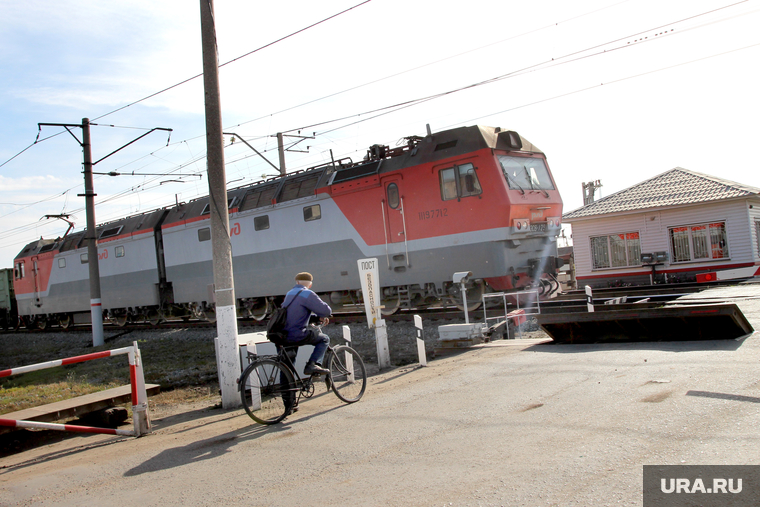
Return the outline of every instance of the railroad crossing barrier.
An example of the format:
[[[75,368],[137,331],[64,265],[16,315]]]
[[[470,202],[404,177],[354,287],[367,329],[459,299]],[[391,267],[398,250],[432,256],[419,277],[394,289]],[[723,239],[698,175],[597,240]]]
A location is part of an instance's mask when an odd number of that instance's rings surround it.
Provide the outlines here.
[[[0,426],[23,428],[43,429],[89,433],[98,433],[133,436],[138,437],[151,431],[148,413],[148,400],[141,357],[137,342],[133,342],[132,346],[62,359],[4,370],[0,371],[0,378],[39,370],[83,362],[113,356],[127,354],[129,359],[132,408],[132,415],[134,426],[134,430],[126,430],[41,422],[9,419],[0,418]]]
[[[495,320],[497,324],[492,324],[491,327],[495,327],[502,323],[505,327],[507,338],[509,338],[509,320],[511,319],[518,330],[521,337],[522,335],[522,324],[526,322],[529,316],[536,316],[540,314],[540,301],[538,291],[534,290],[528,290],[519,292],[484,294],[482,297],[485,327],[489,327],[489,321]],[[492,317],[487,316],[487,300],[492,298],[502,298],[504,312],[503,316],[499,315]],[[516,306],[516,310],[508,311],[507,297],[515,300]],[[523,301],[521,306],[521,298],[527,299],[527,301]]]

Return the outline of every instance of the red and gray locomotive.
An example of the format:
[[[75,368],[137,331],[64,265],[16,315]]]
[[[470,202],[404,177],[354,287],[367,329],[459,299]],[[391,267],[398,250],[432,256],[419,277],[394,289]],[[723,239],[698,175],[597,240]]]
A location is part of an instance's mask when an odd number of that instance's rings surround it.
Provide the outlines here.
[[[478,301],[484,292],[518,291],[535,286],[545,293],[556,290],[557,240],[563,203],[542,151],[515,132],[491,127],[471,126],[406,138],[402,147],[372,146],[364,160],[356,163],[346,159],[227,191],[238,316],[263,319],[291,286],[294,274],[305,270],[316,275],[315,291],[337,311],[362,302],[357,259],[378,258],[384,312],[457,302],[460,288],[451,282],[453,272],[472,271],[467,288],[467,301]],[[103,315],[118,325],[140,320],[155,322],[172,318],[215,319],[209,198],[205,197],[100,225],[97,231]],[[14,260],[14,285],[19,315],[27,326],[89,322],[90,310],[87,247],[83,230],[54,240],[41,239],[27,245]]]

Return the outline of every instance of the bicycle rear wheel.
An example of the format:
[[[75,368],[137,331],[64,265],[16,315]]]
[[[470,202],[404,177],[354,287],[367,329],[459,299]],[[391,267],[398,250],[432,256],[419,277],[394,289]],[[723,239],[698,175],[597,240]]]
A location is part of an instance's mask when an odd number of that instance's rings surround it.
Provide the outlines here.
[[[286,366],[278,361],[270,359],[259,359],[250,364],[246,369],[240,379],[240,391],[242,403],[247,414],[255,421],[261,424],[270,425],[280,422],[291,412],[296,400],[297,388],[292,374]]]
[[[330,371],[330,375],[332,388],[338,398],[347,403],[353,403],[360,400],[366,388],[367,379],[365,366],[361,357],[355,350],[348,346],[342,345],[334,348],[329,361],[328,367]]]

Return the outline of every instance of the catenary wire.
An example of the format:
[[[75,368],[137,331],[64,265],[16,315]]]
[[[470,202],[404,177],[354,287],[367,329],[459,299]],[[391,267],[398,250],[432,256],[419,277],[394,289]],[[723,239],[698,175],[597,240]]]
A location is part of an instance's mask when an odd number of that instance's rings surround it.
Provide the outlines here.
[[[373,0],[364,0],[364,1],[303,28],[289,34],[233,59],[218,65],[219,68],[223,67],[287,39],[319,25],[357,8],[368,3]],[[200,77],[204,74],[200,73],[159,91],[106,113],[95,118],[94,121],[110,115],[168,91]]]
[[[549,62],[543,62],[543,63],[532,66],[531,67],[493,78],[477,83],[446,92],[444,92],[426,97],[389,106],[382,108],[376,109],[370,112],[360,113],[360,115],[364,115],[375,112],[384,111],[370,118],[367,118],[331,129],[320,133],[323,134],[331,132],[363,121],[367,121],[382,115],[391,113],[404,108],[431,100],[443,96],[460,91],[468,89],[485,84],[498,80],[503,79],[510,76],[520,72],[524,72],[528,69],[544,65]],[[723,9],[743,3],[749,0],[743,0],[742,2],[738,2],[724,7],[703,13],[699,15],[692,16],[676,22],[670,23],[666,25],[641,32],[600,45],[580,51],[566,55],[556,60],[562,59],[572,55],[579,54],[600,47],[616,42],[630,38],[645,33],[660,29],[665,26],[667,26],[697,17],[717,11]],[[718,56],[749,47],[753,47],[754,45],[727,52],[722,53],[718,55],[714,55],[696,60],[679,64],[656,70],[632,76],[609,82],[606,84],[610,84],[625,80],[630,79],[655,72],[657,72],[682,65]],[[524,105],[502,111],[503,112],[509,111],[523,107],[539,103],[544,101],[553,100],[557,98],[569,95],[590,89],[595,88],[602,85],[595,85],[590,87],[549,98],[529,104]],[[145,184],[134,186],[128,189],[103,200],[99,204],[104,203],[118,198],[124,195],[132,193],[138,189],[147,185]],[[196,163],[206,157],[203,154],[195,159],[176,168],[175,171],[180,169],[190,164]],[[313,126],[331,123],[342,120],[348,118],[347,117],[337,119],[319,123],[320,124],[314,124]],[[62,194],[57,194],[50,198],[37,202],[42,202],[57,197]],[[55,136],[61,134],[59,133],[42,140],[48,139]],[[306,127],[302,127],[299,129],[307,129],[312,126],[308,126]],[[567,62],[563,62],[557,63],[555,61],[555,65],[565,63]],[[500,113],[492,113],[486,116],[489,116]],[[238,159],[236,160],[229,163],[232,163],[236,162],[242,159]],[[291,132],[298,129],[292,129],[287,132]],[[583,57],[584,58],[594,55],[588,55]],[[39,225],[35,223],[36,224],[29,224],[35,226]],[[359,116],[357,115],[352,115],[350,117]],[[479,118],[485,117],[483,115]],[[147,188],[143,188],[144,191]],[[622,46],[625,47],[630,47],[628,46]]]

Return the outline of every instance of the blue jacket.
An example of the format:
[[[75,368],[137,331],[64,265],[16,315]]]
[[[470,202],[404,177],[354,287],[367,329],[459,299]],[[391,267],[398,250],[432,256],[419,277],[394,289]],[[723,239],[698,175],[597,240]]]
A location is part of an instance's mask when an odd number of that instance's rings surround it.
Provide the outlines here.
[[[332,313],[330,306],[323,302],[315,292],[305,288],[297,283],[286,295],[283,306],[287,306],[287,321],[285,329],[288,335],[288,341],[299,341],[306,337],[309,318],[313,312],[319,317],[329,317]]]

